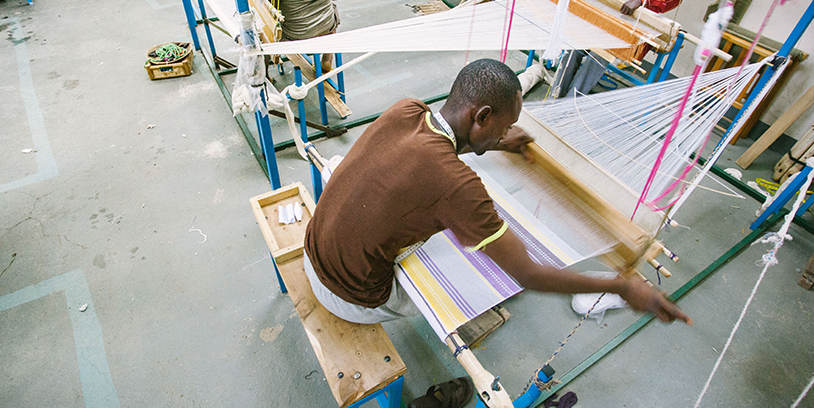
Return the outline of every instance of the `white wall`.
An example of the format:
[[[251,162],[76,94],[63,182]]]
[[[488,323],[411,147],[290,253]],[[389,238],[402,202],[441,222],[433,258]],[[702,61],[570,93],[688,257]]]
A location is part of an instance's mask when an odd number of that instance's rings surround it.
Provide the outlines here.
[[[799,97],[814,85],[814,24],[811,24],[798,42],[795,48],[810,54],[809,59],[798,65],[795,71],[777,95],[771,105],[760,119],[771,126]],[[785,5],[777,5],[762,35],[782,43],[785,41],[812,0],[788,0]],[[689,33],[700,36],[703,25],[703,17],[707,7],[714,0],[684,0],[680,6],[676,18]],[[739,25],[754,32],[758,31],[773,0],[754,0]],[[679,54],[672,71],[676,76],[687,76],[691,74],[694,67],[692,56],[695,46],[685,42],[686,45]],[[791,126],[785,133],[796,139],[801,138],[814,123],[814,106]],[[672,19],[676,15],[674,10],[665,14]]]

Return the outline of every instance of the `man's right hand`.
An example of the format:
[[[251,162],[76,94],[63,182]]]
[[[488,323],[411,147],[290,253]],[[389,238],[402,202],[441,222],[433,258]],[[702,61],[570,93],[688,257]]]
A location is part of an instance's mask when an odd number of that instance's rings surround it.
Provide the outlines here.
[[[645,282],[636,278],[628,279],[620,277],[615,279],[624,280],[623,287],[619,294],[634,310],[651,313],[664,322],[671,322],[677,319],[682,321],[689,325],[692,325],[692,319],[682,312],[677,306],[666,299],[662,294]]]
[[[634,11],[640,7],[643,3],[642,0],[629,0],[623,4],[620,10],[623,14],[628,15],[632,15]]]

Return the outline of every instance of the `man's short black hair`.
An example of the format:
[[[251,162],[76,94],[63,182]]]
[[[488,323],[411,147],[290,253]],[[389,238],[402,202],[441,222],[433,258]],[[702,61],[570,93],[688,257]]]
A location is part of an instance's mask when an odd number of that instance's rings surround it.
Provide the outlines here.
[[[474,104],[478,106],[488,105],[492,107],[494,114],[508,107],[514,106],[518,91],[521,91],[521,85],[516,75],[507,65],[492,59],[479,59],[468,64],[460,71],[453,85],[446,103],[450,104],[452,108],[463,108],[470,104]]]

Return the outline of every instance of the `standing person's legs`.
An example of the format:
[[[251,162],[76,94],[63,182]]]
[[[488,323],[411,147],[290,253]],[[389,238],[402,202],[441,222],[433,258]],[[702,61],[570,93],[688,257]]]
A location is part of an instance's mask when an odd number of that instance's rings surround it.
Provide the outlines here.
[[[574,89],[583,94],[588,94],[591,90],[599,81],[610,63],[593,52],[589,52],[585,57],[572,81],[570,89]],[[569,90],[569,94],[574,93]]]
[[[376,308],[370,308],[350,303],[340,298],[323,285],[317,276],[309,259],[305,254],[304,259],[305,270],[316,298],[324,307],[335,315],[345,320],[356,323],[367,324],[379,323],[404,317],[418,315],[420,312],[398,282],[394,279],[391,295],[385,304]]]
[[[581,52],[577,50],[567,50],[561,59],[559,65],[555,74],[554,87],[552,90],[552,96],[556,98],[565,96],[571,88],[571,84],[576,73],[580,66],[580,62],[582,58]]]

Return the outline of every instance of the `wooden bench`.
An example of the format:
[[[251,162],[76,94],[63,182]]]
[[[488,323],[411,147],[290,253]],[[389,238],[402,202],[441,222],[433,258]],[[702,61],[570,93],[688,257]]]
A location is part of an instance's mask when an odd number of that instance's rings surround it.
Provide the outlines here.
[[[380,324],[366,325],[347,322],[335,316],[322,306],[314,296],[303,266],[303,245],[306,226],[312,215],[315,207],[314,202],[303,185],[298,182],[251,199],[252,208],[271,253],[281,288],[289,294],[301,321],[335,399],[340,407],[358,407],[375,398],[382,408],[396,408],[400,406],[403,376],[407,368]],[[278,205],[285,206],[290,203],[302,206],[303,212],[302,221],[284,225],[278,224]]]

